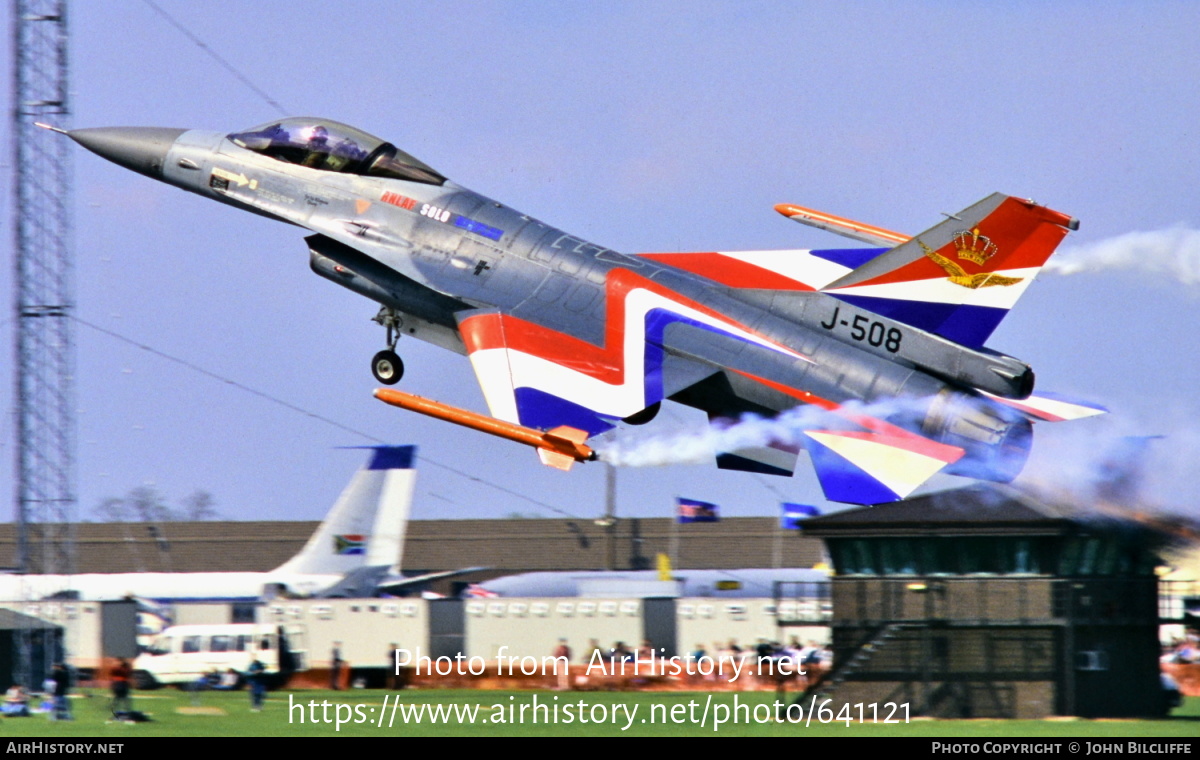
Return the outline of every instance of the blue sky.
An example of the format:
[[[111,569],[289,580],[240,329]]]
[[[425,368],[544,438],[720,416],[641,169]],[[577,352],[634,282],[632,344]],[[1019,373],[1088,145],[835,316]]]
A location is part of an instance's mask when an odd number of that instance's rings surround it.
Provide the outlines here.
[[[1200,174],[1199,5],[1192,3],[806,3],[606,2],[602,3],[156,2],[294,115],[323,115],[379,134],[465,185],[583,237],[624,252],[829,247],[851,243],[792,223],[771,210],[788,201],[913,234],[996,190],[1032,198],[1083,220],[1065,246],[1092,244],[1130,232],[1199,227],[1196,184]],[[80,149],[74,152],[78,316],[385,441],[417,444],[426,460],[456,467],[479,481],[422,462],[415,513],[419,517],[497,517],[512,512],[555,514],[487,484],[517,492],[576,516],[593,517],[603,509],[603,468],[585,465],[565,474],[542,468],[529,450],[382,405],[372,398],[368,358],[384,344],[373,304],[310,273],[302,231],[228,208],[127,172]],[[86,517],[100,500],[150,483],[173,502],[200,488],[212,492],[223,515],[243,519],[319,519],[363,457],[337,448],[367,441],[82,327],[78,328],[79,508]],[[1034,365],[1040,388],[1089,397],[1114,409],[1109,418],[1039,429],[1031,472],[1044,477],[1068,472],[1115,433],[1167,433],[1156,455],[1151,499],[1181,506],[1196,503],[1200,309],[1197,286],[1134,267],[1039,278],[989,344]],[[280,115],[141,1],[117,0],[71,7],[73,126],[151,125],[235,131]],[[665,517],[676,494],[718,502],[728,514],[775,514],[779,500],[820,502],[815,480],[804,466],[793,480],[766,479],[697,466],[620,471],[619,513]],[[414,341],[401,341],[406,390],[482,411],[485,406],[466,359]],[[5,415],[0,463],[3,493],[12,494],[12,421]],[[654,423],[663,427],[695,423],[695,413],[677,407]],[[12,405],[11,362],[6,360],[0,403]],[[10,265],[2,293],[11,315]]]

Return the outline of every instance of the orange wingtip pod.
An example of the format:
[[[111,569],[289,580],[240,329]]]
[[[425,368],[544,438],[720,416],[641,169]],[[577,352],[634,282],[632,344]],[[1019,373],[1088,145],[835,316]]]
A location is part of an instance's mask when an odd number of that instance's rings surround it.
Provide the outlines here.
[[[587,432],[566,426],[560,426],[546,432],[508,422],[405,392],[392,389],[381,388],[374,391],[375,396],[386,403],[536,448],[543,463],[558,469],[567,470],[577,461],[590,461],[596,459],[595,453],[585,442],[588,436]]]
[[[792,204],[777,204],[774,208],[777,212],[793,220],[801,223],[868,243],[894,246],[909,240],[910,236],[823,212]]]

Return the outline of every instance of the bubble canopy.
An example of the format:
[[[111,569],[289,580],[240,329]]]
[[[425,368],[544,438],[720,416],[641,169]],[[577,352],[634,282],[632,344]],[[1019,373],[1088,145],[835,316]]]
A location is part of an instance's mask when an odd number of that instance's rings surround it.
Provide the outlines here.
[[[405,180],[440,185],[445,182],[445,178],[430,167],[390,143],[357,129],[335,121],[304,117],[296,117],[269,122],[246,131],[229,134],[228,138],[239,146],[283,162],[326,171]]]

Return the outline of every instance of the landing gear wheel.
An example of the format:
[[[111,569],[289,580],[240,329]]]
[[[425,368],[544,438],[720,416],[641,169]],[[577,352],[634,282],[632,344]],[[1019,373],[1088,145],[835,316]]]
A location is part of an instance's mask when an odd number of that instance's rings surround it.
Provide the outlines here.
[[[404,367],[403,363],[397,354],[390,350],[384,350],[377,353],[372,360],[372,371],[376,380],[386,385],[393,385],[400,381],[404,372]]]

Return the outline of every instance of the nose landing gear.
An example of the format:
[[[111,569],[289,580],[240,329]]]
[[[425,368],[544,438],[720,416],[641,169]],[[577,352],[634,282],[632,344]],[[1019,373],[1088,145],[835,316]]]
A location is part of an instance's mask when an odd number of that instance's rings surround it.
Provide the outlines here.
[[[399,382],[404,372],[403,362],[394,350],[399,337],[402,320],[394,309],[384,306],[372,320],[387,328],[387,341],[389,348],[378,352],[373,358],[371,364],[372,373],[377,381],[386,385],[393,385]]]

